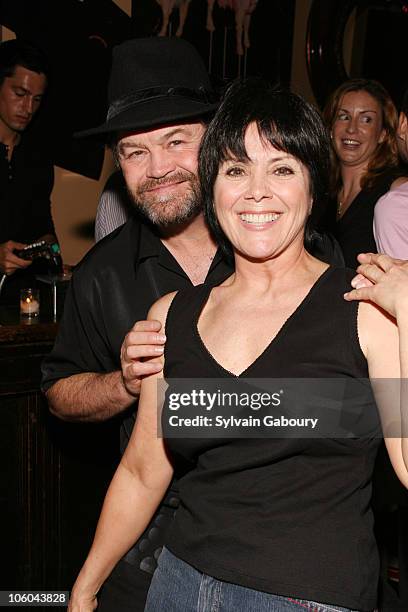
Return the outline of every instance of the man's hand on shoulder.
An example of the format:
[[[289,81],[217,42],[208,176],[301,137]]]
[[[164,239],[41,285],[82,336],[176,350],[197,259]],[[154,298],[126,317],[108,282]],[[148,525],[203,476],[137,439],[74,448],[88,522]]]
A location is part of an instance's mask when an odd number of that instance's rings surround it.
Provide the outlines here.
[[[123,372],[119,370],[106,373],[86,372],[73,375],[57,380],[46,392],[51,412],[56,416],[64,420],[79,421],[100,421],[108,419],[120,413],[130,407],[138,397],[140,392],[141,381],[144,377],[161,371],[163,364],[152,361],[163,354],[165,338],[160,332],[161,326],[160,321],[150,320],[137,322],[124,339],[121,351],[121,361]]]
[[[10,275],[14,273],[17,269],[24,269],[31,265],[32,262],[29,260],[25,260],[17,256],[13,251],[22,249],[28,245],[14,241],[10,240],[0,245],[0,271],[4,274]]]
[[[140,392],[141,381],[146,376],[160,372],[162,368],[162,364],[152,360],[162,355],[164,351],[165,335],[161,333],[161,324],[159,321],[149,320],[147,321],[138,321],[132,328],[126,336],[121,347],[121,359],[123,383],[126,390],[132,396],[137,397]]]
[[[358,274],[353,278],[351,282],[353,289],[345,294],[345,299],[349,301],[356,300],[362,300],[371,301],[398,319],[402,315],[406,318],[406,313],[408,309],[408,262],[390,257],[384,254],[363,253],[358,256],[358,260],[360,264],[357,269]]]

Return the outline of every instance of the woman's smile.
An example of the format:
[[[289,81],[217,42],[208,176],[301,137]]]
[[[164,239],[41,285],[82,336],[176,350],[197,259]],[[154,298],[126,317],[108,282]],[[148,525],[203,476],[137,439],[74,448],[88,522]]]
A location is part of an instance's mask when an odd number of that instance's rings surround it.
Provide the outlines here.
[[[310,182],[308,170],[299,160],[284,151],[278,149],[260,137],[256,124],[250,124],[245,133],[245,158],[238,160],[234,158],[225,160],[222,164],[215,182],[214,193],[215,208],[220,225],[233,246],[241,253],[251,258],[273,258],[295,242],[299,246],[303,245],[304,228],[311,208]]]

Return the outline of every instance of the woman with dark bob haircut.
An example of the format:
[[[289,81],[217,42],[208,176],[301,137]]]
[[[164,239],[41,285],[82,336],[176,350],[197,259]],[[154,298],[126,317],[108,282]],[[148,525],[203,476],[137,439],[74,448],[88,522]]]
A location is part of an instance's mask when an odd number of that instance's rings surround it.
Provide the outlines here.
[[[317,111],[300,98],[257,79],[231,85],[205,136],[200,154],[200,170],[207,217],[215,234],[234,259],[235,272],[216,288],[202,285],[165,296],[153,305],[148,316],[167,326],[165,357],[153,358],[164,366],[163,372],[143,379],[137,420],[127,450],[109,488],[92,548],[75,584],[69,607],[70,612],[87,612],[96,608],[96,593],[115,564],[141,535],[176,471],[181,499],[169,539],[159,558],[145,607],[146,612],[277,612],[373,610],[376,606],[378,563],[370,506],[372,472],[378,445],[378,417],[368,377],[399,377],[398,332],[394,322],[371,304],[344,300],[353,273],[343,268],[333,268],[310,255],[305,248],[305,232],[313,213],[325,200],[329,142]],[[386,441],[393,465],[403,484],[408,485],[407,450],[398,437]],[[157,385],[163,375],[169,385],[161,414],[163,438],[157,432]],[[352,387],[327,393],[328,378]],[[353,401],[365,391],[361,414]],[[315,381],[311,397],[304,387],[305,379]]]
[[[244,139],[245,131],[250,123],[255,122],[264,139],[275,147],[293,155],[307,167],[310,176],[312,201],[312,214],[308,217],[305,234],[305,245],[309,248],[315,236],[316,228],[325,213],[328,197],[328,185],[330,162],[329,147],[326,130],[316,109],[307,103],[300,97],[287,91],[281,91],[271,86],[273,104],[272,108],[270,96],[260,97],[255,106],[251,86],[244,87],[238,82],[235,86],[238,90],[236,96],[232,97],[234,86],[230,88],[231,96],[226,98],[222,106],[207,130],[202,142],[199,163],[199,172],[206,220],[227,257],[232,257],[231,245],[221,229],[214,212],[213,199],[213,187],[219,171],[220,164],[233,153],[238,159],[246,156]],[[249,83],[254,86],[260,82],[250,78]]]
[[[331,133],[332,155],[331,188],[332,214],[327,226],[337,239],[342,249],[346,265],[352,268],[357,267],[357,254],[364,251],[375,252],[376,248],[373,231],[373,222],[374,208],[378,199],[389,190],[393,182],[399,174],[396,133],[398,118],[396,109],[388,92],[380,83],[371,79],[357,78],[346,81],[335,90],[328,101],[324,110],[324,118]]]

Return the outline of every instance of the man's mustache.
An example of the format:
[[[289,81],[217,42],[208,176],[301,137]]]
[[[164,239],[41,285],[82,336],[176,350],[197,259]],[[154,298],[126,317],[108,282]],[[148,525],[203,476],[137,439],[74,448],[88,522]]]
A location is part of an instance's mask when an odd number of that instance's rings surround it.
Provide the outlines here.
[[[137,192],[138,195],[161,186],[169,185],[180,182],[189,181],[195,179],[195,175],[192,173],[184,171],[177,171],[169,176],[164,177],[156,179],[148,179],[141,184],[138,189]]]

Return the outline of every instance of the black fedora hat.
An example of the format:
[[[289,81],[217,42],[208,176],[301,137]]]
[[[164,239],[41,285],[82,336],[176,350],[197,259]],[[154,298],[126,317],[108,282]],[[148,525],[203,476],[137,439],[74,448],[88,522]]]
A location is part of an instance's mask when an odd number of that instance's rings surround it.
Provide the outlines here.
[[[217,98],[202,60],[195,48],[189,42],[176,38],[152,37],[148,38],[128,40],[114,48],[111,72],[108,89],[108,97],[109,107],[106,122],[98,127],[79,132],[77,136],[105,135],[113,132],[140,130],[201,116],[218,108]]]

